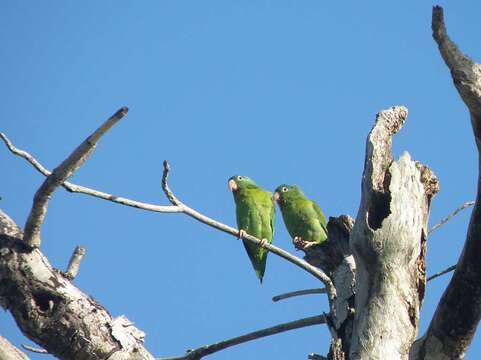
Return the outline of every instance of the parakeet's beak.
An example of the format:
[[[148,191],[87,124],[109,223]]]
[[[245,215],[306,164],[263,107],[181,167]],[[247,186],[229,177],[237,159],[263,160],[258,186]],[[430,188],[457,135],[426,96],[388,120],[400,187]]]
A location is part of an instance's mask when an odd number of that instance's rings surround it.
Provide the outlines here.
[[[228,186],[231,192],[233,192],[237,191],[238,187],[236,182],[232,179],[228,181]]]
[[[278,202],[280,198],[280,196],[278,192],[276,192],[274,193],[272,198],[274,202]]]

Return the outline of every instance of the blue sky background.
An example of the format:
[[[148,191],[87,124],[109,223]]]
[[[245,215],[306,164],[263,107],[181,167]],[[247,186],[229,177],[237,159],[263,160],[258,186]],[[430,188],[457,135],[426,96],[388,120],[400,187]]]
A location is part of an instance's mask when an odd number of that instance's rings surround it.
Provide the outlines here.
[[[477,159],[467,111],[458,96],[430,33],[431,1],[344,3],[312,1],[118,1],[36,2],[3,1],[0,5],[2,57],[0,68],[0,127],[18,147],[28,150],[50,170],[61,162],[85,137],[122,105],[130,108],[129,115],[102,139],[95,153],[71,181],[121,196],[158,204],[167,204],[160,187],[163,159],[168,159],[173,167],[170,186],[185,203],[218,220],[235,226],[234,204],[226,182],[232,174],[245,174],[270,191],[281,183],[296,183],[331,216],[349,214],[355,218],[359,204],[365,140],[377,111],[399,103],[409,108],[409,120],[393,142],[396,159],[406,149],[412,157],[430,166],[440,179],[441,191],[432,203],[431,225],[476,194]],[[42,232],[42,249],[54,266],[64,270],[74,247],[82,243],[88,251],[75,284],[117,316],[124,314],[146,333],[146,347],[157,356],[178,355],[189,349],[265,327],[328,311],[325,297],[309,296],[273,304],[270,297],[284,292],[321,285],[311,275],[270,254],[263,286],[259,285],[241,243],[183,215],[151,213],[60,190],[54,194]],[[323,325],[285,333],[238,346],[212,356],[216,359],[304,359],[309,352],[327,353],[330,334]],[[23,226],[35,192],[44,179],[28,164],[0,147],[1,208]],[[481,61],[479,13],[481,6],[477,1],[444,2],[449,35],[472,57]],[[428,272],[432,274],[454,263],[460,254],[470,213],[469,209],[432,236],[428,245]],[[421,334],[426,329],[449,275],[429,283],[422,313]],[[8,312],[0,313],[0,333],[15,344],[29,343],[19,331]],[[279,214],[274,242],[280,247],[295,252]],[[481,358],[481,337],[477,334],[466,358]],[[34,359],[48,359],[41,355],[30,355]]]

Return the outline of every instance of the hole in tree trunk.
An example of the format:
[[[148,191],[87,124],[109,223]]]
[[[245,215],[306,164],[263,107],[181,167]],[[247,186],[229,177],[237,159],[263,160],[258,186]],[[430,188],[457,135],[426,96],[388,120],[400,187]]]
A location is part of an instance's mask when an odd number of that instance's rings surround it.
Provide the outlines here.
[[[374,230],[381,228],[382,222],[386,217],[390,215],[390,209],[391,195],[389,189],[390,179],[390,175],[389,171],[386,171],[384,178],[383,184],[384,192],[377,191],[373,191],[372,197],[368,211],[368,223],[370,228]]]
[[[34,294],[33,293],[33,297],[36,305],[42,313],[43,312],[48,312],[51,308],[51,303],[54,304],[54,300],[48,293],[44,292],[39,292]]]

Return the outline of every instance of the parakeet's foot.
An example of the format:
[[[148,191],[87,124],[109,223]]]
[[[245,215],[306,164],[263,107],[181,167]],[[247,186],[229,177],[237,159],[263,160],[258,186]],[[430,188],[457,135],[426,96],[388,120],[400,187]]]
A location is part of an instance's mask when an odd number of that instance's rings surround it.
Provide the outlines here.
[[[296,249],[296,250],[300,250],[304,249],[305,245],[306,242],[299,236],[295,236],[293,240],[293,243]]]
[[[262,238],[258,246],[261,248],[266,248],[266,246],[268,243],[267,239],[264,238],[263,240]]]
[[[307,241],[298,236],[297,236],[293,238],[293,243],[296,249],[296,250],[300,250],[305,251],[314,246],[316,246],[320,244],[317,242]]]
[[[241,229],[239,230],[238,239],[243,239],[247,233],[246,232],[246,231]]]

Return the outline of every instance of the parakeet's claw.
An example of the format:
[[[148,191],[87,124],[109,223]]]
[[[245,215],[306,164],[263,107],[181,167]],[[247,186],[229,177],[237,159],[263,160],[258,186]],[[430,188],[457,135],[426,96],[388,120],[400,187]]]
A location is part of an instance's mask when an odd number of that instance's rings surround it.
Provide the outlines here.
[[[243,239],[247,233],[246,232],[246,231],[241,229],[239,230],[238,239]]]
[[[293,240],[293,245],[295,246],[296,250],[303,250],[305,246],[306,242],[299,236],[295,236]]]
[[[267,239],[263,238],[265,239],[261,239],[260,243],[257,245],[261,248],[264,248],[265,250],[267,243],[268,245],[268,243]]]
[[[296,249],[297,250],[301,250],[305,251],[314,246],[316,246],[320,244],[318,242],[314,242],[303,240],[300,236],[296,236],[293,240],[293,243]]]

